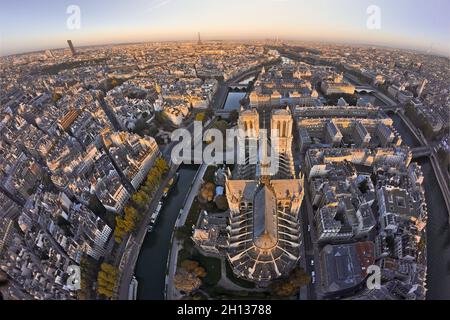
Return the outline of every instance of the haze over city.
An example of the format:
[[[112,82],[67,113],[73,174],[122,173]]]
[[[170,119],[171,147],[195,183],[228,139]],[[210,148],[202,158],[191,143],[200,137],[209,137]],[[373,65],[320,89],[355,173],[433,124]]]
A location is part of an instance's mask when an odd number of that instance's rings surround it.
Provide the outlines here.
[[[2,1],[0,15],[0,55],[4,55],[62,47],[66,39],[71,38],[78,46],[90,45],[152,41],[195,40],[197,32],[201,32],[204,40],[241,40],[275,38],[290,40],[320,41],[383,45],[422,50],[448,56],[450,51],[449,37],[450,23],[448,17],[450,2],[445,0],[433,0],[429,1],[407,0],[391,1],[385,0],[375,1],[369,0],[357,1],[343,0],[339,1],[263,0],[230,1],[190,0],[132,0],[128,1],[112,0],[89,1],[85,0],[74,1],[70,0],[58,1],[47,0],[33,1]],[[81,29],[70,30],[65,26],[68,15],[65,11],[69,5],[78,5],[81,10]],[[373,30],[367,28],[366,23],[369,15],[366,10],[371,4],[381,8],[381,28]]]

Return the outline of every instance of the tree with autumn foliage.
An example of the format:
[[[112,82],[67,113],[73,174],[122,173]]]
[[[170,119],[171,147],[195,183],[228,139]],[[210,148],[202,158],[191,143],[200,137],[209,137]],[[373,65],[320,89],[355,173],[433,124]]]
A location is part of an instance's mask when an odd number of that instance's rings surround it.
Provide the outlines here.
[[[213,201],[215,193],[215,184],[208,182],[209,183],[205,183],[201,188],[199,192],[198,197],[199,202],[204,204],[209,202]]]
[[[137,226],[143,217],[139,212],[143,212],[150,202],[154,194],[162,182],[164,176],[170,169],[168,164],[162,157],[158,157],[155,161],[154,165],[147,175],[147,177],[144,183],[141,187],[131,198],[130,202],[125,207],[123,216],[116,216],[116,225],[114,231],[114,236],[116,243],[120,244],[128,234],[135,231]]]
[[[295,268],[287,278],[278,280],[272,283],[270,287],[271,292],[274,296],[283,297],[290,297],[296,294],[300,289],[302,287],[309,284],[311,282],[311,278],[309,276],[304,270],[300,268]]]
[[[111,265],[106,263],[102,263],[97,278],[97,292],[98,294],[107,298],[112,298],[114,295],[114,291],[115,291],[118,278],[118,269]]]
[[[198,113],[195,118],[195,121],[203,122],[205,119],[205,113],[201,112],[202,113]]]
[[[188,271],[193,273],[198,277],[202,278],[206,277],[207,273],[205,269],[199,265],[200,264],[196,261],[190,260],[185,260],[181,263],[181,267]]]

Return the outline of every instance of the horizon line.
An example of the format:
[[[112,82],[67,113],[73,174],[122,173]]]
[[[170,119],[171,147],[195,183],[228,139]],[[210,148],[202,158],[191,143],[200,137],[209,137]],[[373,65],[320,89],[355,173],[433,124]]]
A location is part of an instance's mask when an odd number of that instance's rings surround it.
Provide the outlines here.
[[[301,42],[309,44],[322,44],[346,46],[357,47],[372,47],[396,50],[411,51],[415,53],[438,57],[445,58],[450,60],[450,47],[446,56],[443,52],[433,51],[427,51],[423,49],[409,47],[397,47],[386,44],[366,43],[355,41],[356,42],[338,41],[314,40],[288,39],[277,39],[277,41],[284,42]],[[172,40],[156,40],[124,42],[114,42],[75,46],[75,48],[79,48],[84,49],[88,48],[101,47],[127,45],[131,45],[153,43],[175,43],[179,42],[190,43],[197,43],[198,40],[190,39],[174,39]],[[266,37],[266,38],[232,39],[210,39],[208,40],[202,39],[203,44],[210,42],[254,42],[261,41],[259,42],[275,41],[275,38]],[[65,47],[59,47],[39,49],[29,51],[19,52],[2,55],[0,55],[0,58],[4,58],[31,54],[36,53],[44,52],[48,50],[67,50],[70,48],[63,46]]]

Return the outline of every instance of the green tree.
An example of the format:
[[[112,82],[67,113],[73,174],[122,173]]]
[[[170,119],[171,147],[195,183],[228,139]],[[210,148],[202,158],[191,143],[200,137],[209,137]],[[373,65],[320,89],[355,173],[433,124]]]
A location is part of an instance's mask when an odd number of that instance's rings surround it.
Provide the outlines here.
[[[177,238],[177,239],[181,240],[189,238],[191,235],[192,237],[192,227],[190,226],[184,225],[184,226],[177,228],[176,231],[175,235]]]

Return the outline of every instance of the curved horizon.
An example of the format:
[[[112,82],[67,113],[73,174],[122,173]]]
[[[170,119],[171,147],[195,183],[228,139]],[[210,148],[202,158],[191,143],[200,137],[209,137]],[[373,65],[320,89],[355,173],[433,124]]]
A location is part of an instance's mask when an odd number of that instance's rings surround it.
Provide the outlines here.
[[[314,2],[295,0],[248,0],[244,2],[236,0],[221,1],[201,0],[133,0],[127,1],[115,0],[109,1],[101,0],[93,1],[81,0],[75,1],[65,0],[56,2],[49,0],[19,0],[2,4],[0,14],[0,56],[26,53],[50,49],[64,48],[67,40],[71,39],[76,46],[88,46],[112,44],[164,41],[194,41],[200,31],[204,40],[258,40],[279,38],[284,40],[333,43],[356,45],[368,45],[383,46],[428,52],[450,57],[450,21],[446,16],[450,9],[450,2],[443,0],[420,1],[416,0],[402,0],[396,1],[380,0],[376,1],[366,0],[359,1],[343,0],[338,1],[320,0]],[[70,16],[66,9],[71,5],[77,5],[80,10],[80,28],[70,30],[66,24]],[[375,5],[380,9],[380,21],[379,28],[371,29],[366,24],[371,15],[370,6]]]

